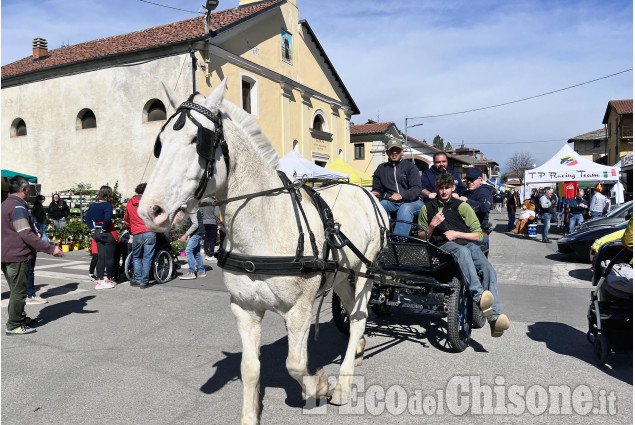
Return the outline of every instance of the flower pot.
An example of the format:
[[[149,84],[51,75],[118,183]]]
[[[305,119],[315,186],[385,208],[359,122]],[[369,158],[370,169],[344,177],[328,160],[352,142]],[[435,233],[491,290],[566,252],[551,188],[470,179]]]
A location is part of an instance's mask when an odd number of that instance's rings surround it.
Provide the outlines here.
[[[73,251],[78,251],[80,248],[79,244],[73,244]]]
[[[62,244],[62,251],[65,252],[69,252],[70,250],[70,245],[68,244]]]
[[[180,255],[181,257],[185,257],[186,256],[186,252],[185,251],[181,251]]]

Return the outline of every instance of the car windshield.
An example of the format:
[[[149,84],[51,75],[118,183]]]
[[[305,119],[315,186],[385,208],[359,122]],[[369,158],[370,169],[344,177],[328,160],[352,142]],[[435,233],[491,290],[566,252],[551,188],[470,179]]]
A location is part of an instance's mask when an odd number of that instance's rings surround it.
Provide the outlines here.
[[[633,201],[629,201],[629,202],[618,208],[608,213],[606,217],[624,217],[627,215],[629,211],[632,211],[633,207]]]

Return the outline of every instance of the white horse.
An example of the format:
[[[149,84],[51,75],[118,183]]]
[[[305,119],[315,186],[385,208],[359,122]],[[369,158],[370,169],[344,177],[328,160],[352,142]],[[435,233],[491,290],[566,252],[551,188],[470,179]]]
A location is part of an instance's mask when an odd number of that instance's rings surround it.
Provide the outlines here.
[[[357,277],[352,285],[346,273],[328,274],[328,278],[350,316],[350,338],[335,387],[330,388],[322,370],[311,376],[307,368],[307,341],[312,318],[312,305],[320,292],[321,274],[316,272],[297,276],[282,276],[230,271],[224,269],[224,280],[231,297],[231,310],[235,316],[243,347],[241,366],[243,389],[242,424],[258,424],[260,403],[259,393],[261,321],[266,310],[280,314],[286,322],[289,346],[286,366],[291,376],[300,383],[307,397],[329,397],[332,404],[348,403],[355,365],[361,363],[365,341],[363,336],[367,318],[367,305],[372,285],[371,279]],[[225,80],[206,98],[199,94],[191,100],[222,118],[222,129],[229,153],[228,168],[220,148],[215,150],[212,161],[214,168],[201,199],[213,195],[220,199],[249,194],[283,186],[276,172],[279,157],[250,114],[224,99]],[[161,152],[139,206],[139,213],[149,229],[157,232],[169,230],[183,215],[183,209],[194,210],[199,202],[193,197],[209,163],[197,153],[197,136],[201,132],[195,123],[215,131],[215,126],[209,117],[191,108],[183,127],[175,130],[170,120],[160,135]],[[299,234],[289,193],[279,192],[226,204],[220,207],[227,231],[225,242],[226,251],[255,256],[295,255]],[[319,192],[332,209],[335,220],[354,245],[372,262],[381,250],[381,222],[387,223],[386,214],[377,201],[364,193],[364,189],[350,185],[337,185]],[[303,206],[321,252],[326,246],[322,222],[307,195],[303,192]],[[347,247],[334,253],[341,266],[358,271],[366,270],[359,258]],[[165,88],[175,109],[179,106],[170,90]],[[307,241],[304,255],[312,255]],[[303,231],[308,235],[304,222]]]

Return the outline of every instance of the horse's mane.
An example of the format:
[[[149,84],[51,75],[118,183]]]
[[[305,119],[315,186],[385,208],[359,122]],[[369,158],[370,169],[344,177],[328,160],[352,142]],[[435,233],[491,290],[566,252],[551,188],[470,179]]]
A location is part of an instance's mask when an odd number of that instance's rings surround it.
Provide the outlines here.
[[[221,109],[231,118],[233,123],[240,128],[255,146],[258,153],[263,159],[265,164],[271,166],[274,170],[277,169],[280,157],[269,140],[262,132],[260,127],[250,114],[227,100],[223,100]]]

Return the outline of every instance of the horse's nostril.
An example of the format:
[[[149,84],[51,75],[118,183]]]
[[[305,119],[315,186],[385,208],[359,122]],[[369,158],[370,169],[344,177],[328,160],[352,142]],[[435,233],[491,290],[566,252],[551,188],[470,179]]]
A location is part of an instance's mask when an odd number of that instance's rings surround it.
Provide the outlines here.
[[[157,215],[158,215],[163,211],[161,207],[157,205],[154,205],[152,208],[153,212]]]

